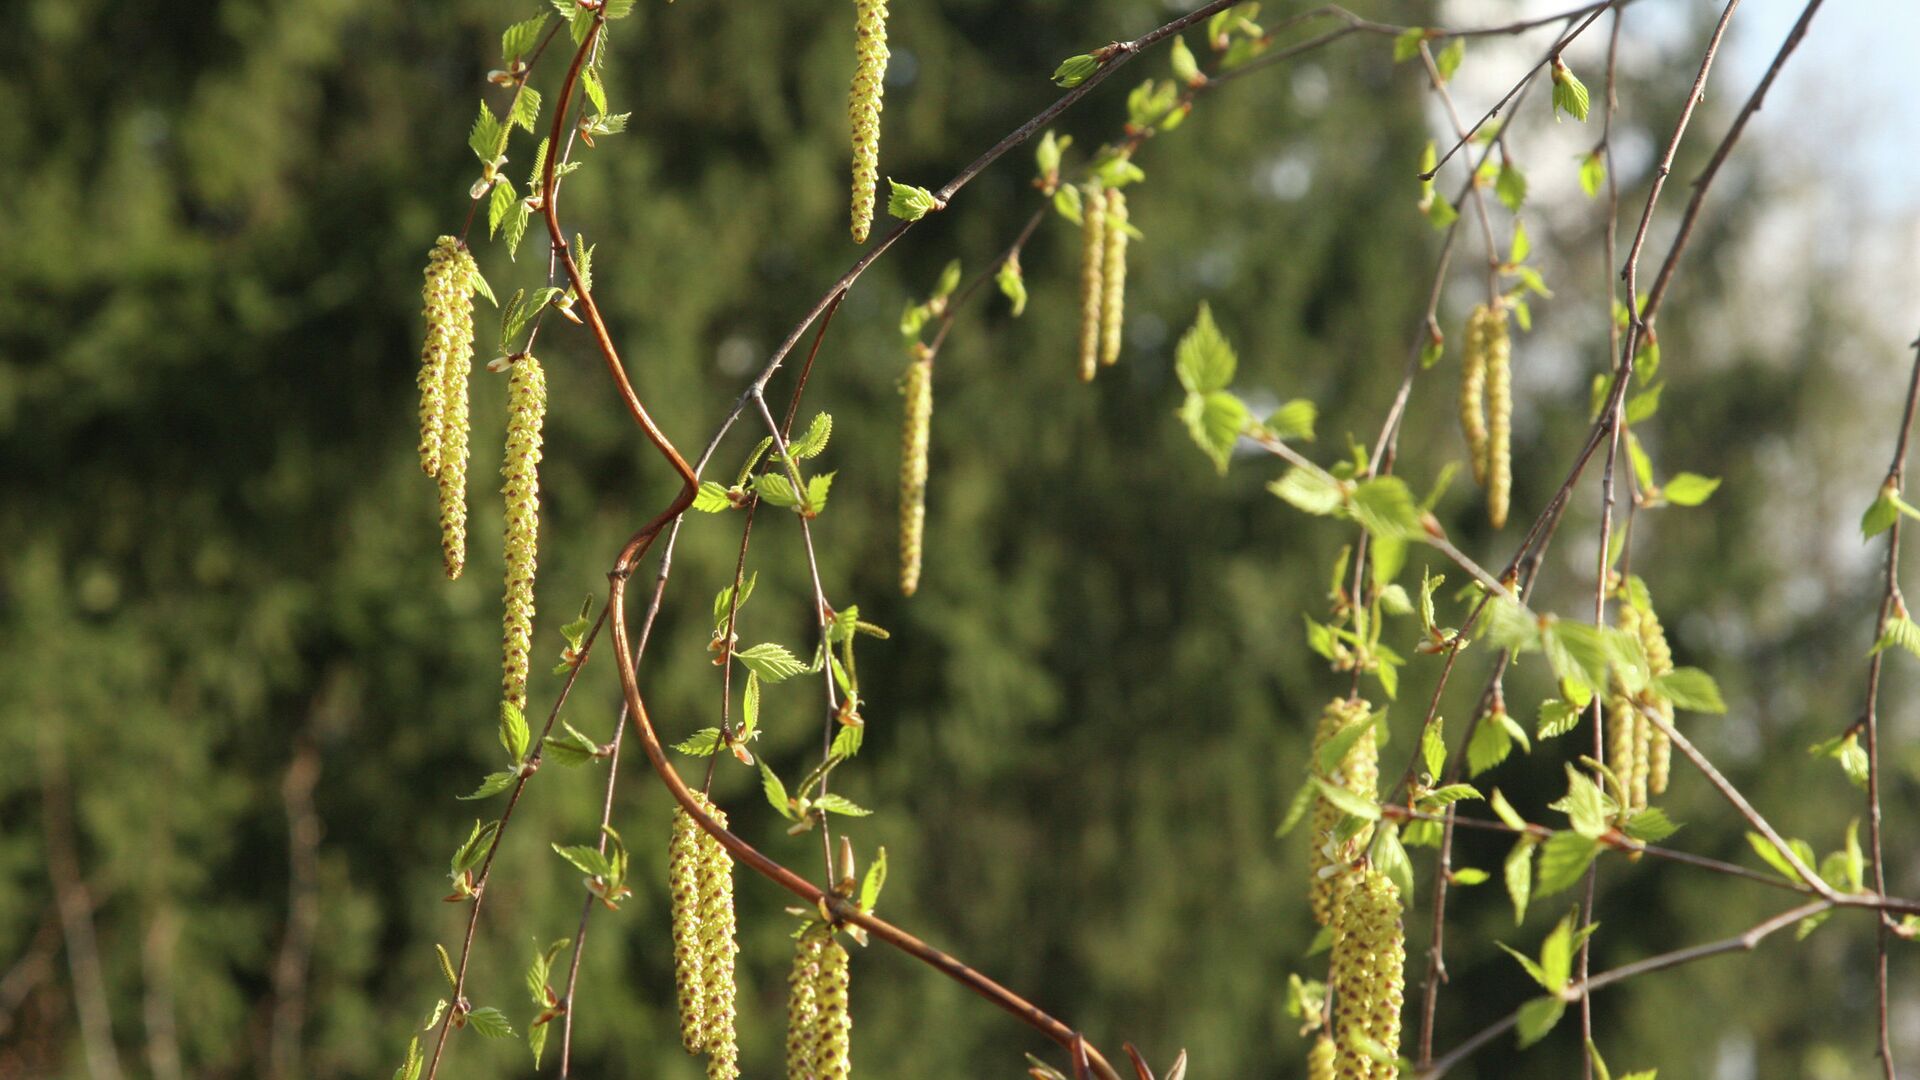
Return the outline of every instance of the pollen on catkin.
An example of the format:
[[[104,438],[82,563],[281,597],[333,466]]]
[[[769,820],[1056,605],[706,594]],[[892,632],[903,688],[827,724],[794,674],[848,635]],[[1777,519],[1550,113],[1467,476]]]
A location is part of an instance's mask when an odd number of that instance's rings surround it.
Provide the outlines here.
[[[883,106],[883,82],[889,56],[886,22],[888,15],[886,0],[856,0],[857,65],[849,96],[849,112],[853,155],[852,160],[851,226],[854,242],[863,244],[868,238],[876,200],[881,110]]]
[[[787,1080],[813,1080],[813,1069],[819,1035],[819,1020],[817,995],[824,953],[831,936],[831,929],[824,923],[812,923],[796,938],[793,966],[789,979],[788,1022],[786,1045]]]
[[[687,1052],[697,1054],[703,1049],[705,1005],[702,959],[700,881],[703,862],[702,831],[684,809],[675,809],[669,848],[669,887],[671,902],[673,951],[682,1040]]]
[[[1323,1034],[1317,1037],[1308,1053],[1307,1062],[1307,1080],[1335,1080],[1336,1044],[1330,1036]]]
[[[505,509],[505,583],[503,629],[503,696],[519,707],[525,707],[534,606],[534,584],[537,562],[539,519],[538,465],[542,456],[543,427],[547,393],[543,370],[535,357],[526,354],[513,363],[510,376],[508,432],[502,468]]]
[[[902,386],[904,398],[900,484],[900,587],[903,595],[911,596],[916,592],[922,567],[926,493],[932,400],[932,358],[923,347],[916,346],[915,358],[909,364]]]
[[[1082,200],[1083,264],[1081,283],[1081,325],[1078,346],[1078,371],[1082,381],[1092,381],[1097,370],[1102,328],[1102,303],[1105,286],[1103,264],[1106,245],[1106,215],[1107,193],[1099,188],[1087,188]]]
[[[1470,464],[1475,483],[1484,486],[1487,480],[1487,435],[1485,393],[1488,346],[1488,307],[1482,305],[1475,307],[1468,320],[1462,357],[1462,377],[1459,399],[1460,422],[1467,444]]]
[[[1341,880],[1350,874],[1351,853],[1365,847],[1372,836],[1371,825],[1343,843],[1334,835],[1344,813],[1323,797],[1316,796],[1312,811],[1310,846],[1309,901],[1314,917],[1322,926],[1330,923]],[[1352,745],[1333,772],[1320,778],[1370,799],[1375,798],[1378,781],[1377,735],[1370,726]],[[1363,699],[1335,698],[1325,707],[1314,737],[1312,761],[1318,762],[1320,749],[1339,732],[1368,718],[1371,709]]]
[[[469,431],[468,382],[471,375],[473,330],[471,299],[479,273],[472,257],[452,236],[441,236],[430,253],[423,289],[423,311],[428,325],[417,382],[421,394],[419,451],[423,470],[437,479],[444,571],[449,579],[457,579],[465,565],[466,482]]]
[[[1637,738],[1637,715],[1632,701],[1617,684],[1614,691],[1608,698],[1606,715],[1607,725],[1607,764],[1626,792],[1631,804],[1634,778],[1640,767]]]
[[[1657,615],[1650,608],[1639,613],[1638,632],[1649,663],[1650,674],[1655,678],[1671,673],[1674,667],[1671,649]],[[1649,791],[1656,796],[1667,791],[1671,768],[1671,740],[1665,733],[1648,721],[1650,730]],[[1656,698],[1652,706],[1669,725],[1675,720],[1672,702],[1664,698]]]
[[[1511,343],[1505,308],[1496,306],[1488,317],[1488,344],[1486,356],[1486,393],[1488,401],[1487,448],[1487,493],[1490,524],[1497,529],[1504,526],[1509,512],[1512,476],[1511,457],[1512,398],[1511,363]]]
[[[1124,299],[1127,267],[1126,256],[1128,241],[1128,210],[1124,194],[1118,189],[1109,192],[1107,197],[1105,230],[1106,234],[1103,256],[1103,284],[1100,361],[1102,365],[1113,365],[1117,360],[1121,349],[1124,314]]]
[[[849,956],[845,948],[836,940],[829,938],[820,954],[819,975],[815,985],[816,1030],[812,1080],[847,1080],[850,1076],[850,1032],[849,991],[850,987]]]
[[[738,952],[733,894],[733,859],[716,838],[701,831],[700,918],[701,978],[703,987],[702,1042],[708,1057],[707,1072],[709,1080],[733,1080],[739,1076],[736,1030],[736,957]],[[724,828],[727,822],[724,812],[708,803],[705,809]]]
[[[1380,871],[1370,868],[1351,875],[1342,886],[1334,919],[1329,979],[1333,992],[1337,1046],[1335,1075],[1345,1080],[1393,1080],[1399,1073],[1394,1065],[1377,1060],[1362,1048],[1362,1038],[1392,1059],[1399,1054],[1400,1016],[1404,1001],[1405,944],[1401,902],[1397,887]]]

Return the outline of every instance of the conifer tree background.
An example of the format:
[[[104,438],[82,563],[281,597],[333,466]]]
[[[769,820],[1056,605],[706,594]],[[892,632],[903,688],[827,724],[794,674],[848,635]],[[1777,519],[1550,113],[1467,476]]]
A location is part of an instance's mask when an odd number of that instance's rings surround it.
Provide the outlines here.
[[[118,1058],[129,1076],[384,1076],[437,981],[432,943],[457,936],[442,866],[473,816],[458,802],[495,756],[499,550],[476,543],[461,581],[442,580],[433,499],[415,457],[420,255],[463,206],[472,164],[460,137],[502,26],[532,4],[245,0],[201,4],[26,0],[0,94],[0,604],[0,928],[0,1078],[90,1075],[55,886],[69,861],[86,889]],[[1077,381],[1079,233],[1051,220],[1021,257],[1032,300],[1018,321],[997,301],[967,310],[937,365],[924,574],[911,601],[894,584],[901,310],[955,257],[982,268],[1038,206],[1028,154],[1013,153],[867,275],[836,316],[808,401],[834,414],[835,513],[815,523],[825,578],[894,636],[862,648],[868,745],[846,793],[878,811],[860,830],[890,852],[889,913],[1091,1032],[1123,1032],[1159,1062],[1188,1047],[1197,1077],[1297,1076],[1306,1050],[1282,1004],[1311,937],[1301,835],[1274,840],[1326,699],[1346,690],[1304,646],[1300,615],[1324,609],[1325,568],[1342,541],[1268,496],[1261,467],[1216,475],[1176,421],[1172,345],[1203,299],[1241,350],[1241,385],[1318,403],[1322,451],[1372,435],[1399,379],[1438,243],[1413,206],[1428,94],[1386,41],[1359,37],[1223,88],[1139,155],[1122,358],[1089,388]],[[1634,544],[1678,655],[1717,674],[1732,711],[1688,730],[1785,829],[1831,847],[1860,801],[1839,770],[1804,753],[1855,713],[1877,582],[1854,525],[1878,485],[1910,354],[1862,331],[1837,268],[1810,262],[1759,296],[1738,267],[1765,209],[1808,180],[1752,145],[1736,154],[1660,326],[1669,404],[1643,434],[1661,465],[1725,478],[1708,508],[1642,520]],[[845,112],[853,5],[682,0],[622,23],[608,90],[632,123],[568,183],[569,212],[594,224],[596,294],[655,416],[682,445],[700,440],[794,318],[848,264]],[[1593,1000],[1607,1059],[1676,1076],[1869,1076],[1872,937],[1856,926],[1640,980]],[[1062,58],[1164,22],[1166,9],[1134,0],[893,3],[881,176],[936,183],[1059,93],[1045,77]],[[556,625],[602,586],[608,554],[678,486],[636,443],[586,340],[557,323],[540,342],[550,393],[532,698],[550,701]],[[634,853],[635,897],[595,924],[579,987],[577,1074],[697,1076],[678,1046],[664,877],[669,802],[629,748],[615,818]],[[1584,432],[1605,271],[1572,160],[1527,161],[1556,252],[1533,335],[1515,335],[1515,518],[1532,517]],[[886,1078],[1011,1076],[1044,1041],[895,954],[854,955],[855,1069]],[[543,776],[502,856],[528,868],[494,884],[472,978],[514,1001],[531,950],[571,932],[579,881],[544,845],[593,830],[604,766]],[[1596,967],[1737,931],[1773,909],[1742,882],[1617,862],[1602,877]],[[649,667],[651,710],[670,738],[714,722],[707,600],[731,572],[738,534],[713,519],[690,521]],[[1493,883],[1455,899],[1441,1042],[1472,1033],[1536,992],[1492,941],[1532,941],[1562,913],[1544,904],[1521,932]],[[786,895],[739,881],[742,1063],[751,1077],[780,1061],[788,963]],[[1893,662],[1883,694],[1890,892],[1917,891],[1913,678]],[[790,520],[767,521],[754,617],[769,635],[805,640],[805,565]],[[1739,822],[1679,766],[1667,804],[1690,851],[1754,865]],[[1583,487],[1539,594],[1561,610],[1591,598],[1595,497]],[[1449,379],[1418,391],[1400,453],[1427,471],[1461,455]],[[1690,72],[1650,64],[1624,73],[1629,131],[1664,138]],[[1568,1077],[1581,1053],[1566,1029],[1523,1056],[1504,1039],[1456,1076]],[[810,695],[769,690],[760,753],[793,768],[818,732]],[[1166,63],[1151,55],[1058,125],[1093,145],[1119,127],[1127,88]],[[773,850],[782,828],[747,771],[724,771],[715,797]],[[607,663],[589,667],[564,716],[600,737],[618,695]],[[1747,87],[1726,74],[1673,176],[1691,177]],[[1456,540],[1508,551],[1462,483],[1439,509]],[[526,1075],[523,1044],[464,1044],[461,1077]],[[1561,775],[1514,759],[1497,778],[1515,803],[1553,799]],[[503,427],[507,380],[476,376],[475,431]],[[483,251],[490,281],[532,283],[544,246],[533,231],[516,268]],[[1895,1052],[1920,1055],[1920,995],[1899,993]],[[1792,332],[1756,345],[1728,325],[1785,306]],[[1496,869],[1506,845],[1462,835],[1454,862]],[[472,486],[493,491],[500,446],[476,437]],[[1646,0],[1693,41],[1712,14]],[[499,536],[497,502],[476,498],[470,532]],[[1389,760],[1404,761],[1416,706],[1402,704]],[[1423,702],[1434,672],[1413,665],[1400,701]],[[1426,6],[1392,2],[1370,16],[1439,21]],[[1464,718],[1478,681],[1460,679],[1444,711]],[[1442,320],[1458,344],[1469,305],[1447,303]],[[1426,930],[1409,914],[1415,977]]]

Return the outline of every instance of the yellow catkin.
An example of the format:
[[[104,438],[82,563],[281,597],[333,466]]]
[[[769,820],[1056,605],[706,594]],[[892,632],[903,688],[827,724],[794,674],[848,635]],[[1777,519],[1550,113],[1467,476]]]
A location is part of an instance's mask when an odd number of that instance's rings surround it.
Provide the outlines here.
[[[1336,1045],[1332,1037],[1322,1034],[1314,1042],[1309,1052],[1307,1060],[1307,1080],[1335,1080]]]
[[[1635,723],[1634,732],[1634,758],[1635,768],[1629,788],[1630,800],[1635,808],[1647,806],[1651,774],[1652,736],[1653,726],[1643,711],[1636,707],[1632,712]]]
[[[1103,268],[1102,329],[1100,359],[1101,365],[1113,365],[1119,357],[1122,341],[1128,234],[1128,208],[1122,191],[1112,190],[1107,197]]]
[[[1488,309],[1483,304],[1474,309],[1468,320],[1462,357],[1462,377],[1459,400],[1460,423],[1467,443],[1469,459],[1475,483],[1484,486],[1487,478],[1487,432],[1485,410],[1485,387],[1488,345]]]
[[[1343,844],[1335,840],[1335,831],[1344,814],[1326,799],[1316,796],[1312,812],[1310,845],[1309,902],[1315,918],[1322,926],[1330,923],[1340,880],[1347,875],[1352,853],[1365,847],[1373,832],[1370,825]],[[1376,798],[1378,779],[1377,734],[1370,728],[1356,740],[1333,772],[1321,778],[1370,799]],[[1333,699],[1324,710],[1312,745],[1316,772],[1320,749],[1338,732],[1369,717],[1370,709],[1364,699]]]
[[[889,56],[886,22],[888,14],[886,0],[856,0],[857,65],[849,96],[849,112],[853,155],[851,207],[853,240],[863,244],[868,238],[876,200],[881,110],[883,106],[883,82]]]
[[[502,469],[505,506],[505,582],[503,628],[503,696],[524,710],[534,609],[534,580],[536,575],[539,522],[539,492],[538,465],[542,456],[542,435],[547,393],[543,370],[534,356],[526,355],[513,362],[510,378],[508,431]]]
[[[1335,1029],[1338,1041],[1334,1075],[1345,1080],[1394,1080],[1398,1069],[1363,1052],[1360,1037],[1392,1059],[1399,1054],[1400,1016],[1404,1001],[1405,944],[1401,902],[1396,886],[1378,870],[1368,869],[1351,876],[1343,886],[1334,920],[1329,979],[1333,992]]]
[[[1105,283],[1103,264],[1106,242],[1106,192],[1097,188],[1088,188],[1082,200],[1083,236],[1083,268],[1081,282],[1082,315],[1078,347],[1078,371],[1082,381],[1091,381],[1096,375],[1101,337],[1102,302]]]
[[[736,957],[738,952],[733,898],[732,857],[716,839],[703,831],[701,835],[700,888],[700,920],[701,980],[703,989],[702,1046],[708,1056],[707,1072],[709,1080],[732,1080],[739,1076],[736,1030]],[[724,828],[727,823],[725,813],[708,803],[707,811]]]
[[[788,1018],[786,1057],[788,1080],[813,1080],[813,1067],[819,1033],[817,995],[822,959],[832,931],[825,924],[817,923],[808,926],[796,940],[793,966],[789,979]]]
[[[1655,677],[1671,673],[1674,665],[1671,650],[1658,616],[1650,609],[1641,613],[1638,630],[1645,651],[1649,660],[1650,673]],[[1671,741],[1667,735],[1649,722],[1650,731],[1649,791],[1656,796],[1667,791],[1671,768]],[[1672,703],[1664,699],[1657,699],[1653,706],[1665,722],[1671,724],[1675,718]]]
[[[1639,768],[1636,735],[1638,724],[1632,700],[1616,687],[1616,692],[1609,696],[1607,710],[1607,765],[1628,793],[1630,803],[1632,798],[1633,779]]]
[[[700,890],[702,831],[684,809],[675,809],[669,848],[669,887],[671,902],[673,951],[682,1040],[688,1053],[699,1053],[703,1047],[705,1001],[702,968]]]
[[[932,400],[932,359],[922,347],[916,346],[916,355],[908,367],[902,386],[904,398],[900,484],[900,523],[899,527],[900,587],[903,595],[911,596],[916,592],[922,567],[926,493]]]
[[[465,562],[466,495],[469,431],[468,386],[472,365],[473,328],[471,298],[479,273],[471,255],[451,236],[442,236],[430,254],[423,294],[427,331],[417,383],[421,394],[421,426],[420,453],[422,468],[437,479],[444,570],[448,579],[458,579]]]
[[[1489,520],[1495,529],[1503,527],[1508,517],[1512,479],[1511,456],[1512,396],[1511,367],[1511,346],[1506,310],[1497,306],[1488,318],[1486,365],[1486,393],[1488,401],[1487,448],[1487,489]]]
[[[850,1076],[850,1042],[851,1020],[849,1009],[849,955],[837,940],[828,939],[821,951],[819,975],[815,985],[816,1031],[813,1064],[813,1080],[847,1080]]]

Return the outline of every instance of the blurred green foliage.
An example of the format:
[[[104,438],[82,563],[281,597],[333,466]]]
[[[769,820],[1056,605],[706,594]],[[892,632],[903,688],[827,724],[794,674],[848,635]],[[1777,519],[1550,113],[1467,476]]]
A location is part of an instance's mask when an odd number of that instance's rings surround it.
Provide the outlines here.
[[[461,582],[439,579],[432,490],[413,459],[419,272],[433,237],[458,227],[473,166],[462,140],[501,28],[533,5],[230,0],[208,5],[22,0],[0,90],[0,586],[0,957],[33,957],[53,914],[42,793],[70,788],[117,1045],[130,1070],[200,1077],[386,1075],[441,988],[431,944],[458,945],[467,909],[442,902],[445,860],[480,809],[456,803],[496,762],[498,459],[505,379],[476,375],[473,556]],[[1011,154],[867,275],[837,314],[806,401],[835,415],[833,508],[815,524],[827,594],[894,632],[862,650],[869,739],[835,786],[880,813],[851,827],[864,853],[884,842],[894,869],[883,912],[1114,1047],[1129,1037],[1159,1063],[1189,1047],[1196,1077],[1293,1076],[1305,1047],[1282,1012],[1287,972],[1308,971],[1303,838],[1270,839],[1301,775],[1312,718],[1345,685],[1305,651],[1299,616],[1323,611],[1325,567],[1347,536],[1265,495],[1272,464],[1246,459],[1220,480],[1173,417],[1172,342],[1204,299],[1241,351],[1239,390],[1319,403],[1322,459],[1374,432],[1401,374],[1438,245],[1415,206],[1422,83],[1383,40],[1356,39],[1210,94],[1187,123],[1142,151],[1126,354],[1089,389],[1073,379],[1077,237],[1052,219],[1024,256],[1032,303],[1017,322],[996,297],[965,312],[937,367],[926,578],[909,604],[892,587],[900,312],[953,256],[982,267],[1036,206],[1027,152]],[[851,4],[647,4],[617,32],[608,88],[631,133],[604,138],[566,187],[565,220],[597,244],[596,289],[639,390],[681,449],[693,451],[796,316],[856,255],[845,236],[845,89],[852,65]],[[1859,802],[1837,769],[1800,752],[1856,710],[1874,586],[1865,564],[1815,566],[1780,533],[1767,455],[1791,455],[1821,476],[1852,460],[1832,425],[1862,406],[1833,387],[1822,343],[1846,314],[1827,291],[1769,298],[1804,309],[1801,336],[1764,353],[1714,350],[1728,298],[1713,255],[1740,227],[1723,217],[1703,237],[1663,325],[1668,411],[1641,431],[1661,465],[1727,477],[1708,509],[1643,517],[1633,546],[1683,660],[1716,672],[1734,709],[1698,736],[1787,831],[1831,849]],[[1745,1052],[1760,1076],[1864,1076],[1871,1028],[1867,921],[1847,915],[1808,942],[1667,974],[1595,1000],[1599,1041],[1613,1065],[1692,1077]],[[1151,28],[1165,11],[1137,1],[895,4],[882,172],[931,188],[1052,98],[1060,58]],[[559,625],[593,594],[621,541],[674,492],[668,472],[632,431],[585,336],[555,321],[540,341],[552,388],[533,712],[552,702]],[[634,850],[636,897],[592,921],[577,1010],[576,1074],[696,1076],[674,1040],[663,875],[668,801],[629,752],[613,817]],[[527,1019],[519,975],[538,943],[573,935],[581,889],[547,844],[590,841],[606,766],[542,772],[519,807],[481,918],[471,997]],[[1577,445],[1606,315],[1593,212],[1534,228],[1560,299],[1534,304],[1542,349],[1521,340],[1516,516],[1539,507]],[[864,1074],[899,1078],[1014,1075],[1038,1038],[909,960],[876,947],[854,960],[855,1062]],[[705,650],[709,599],[733,569],[736,518],[690,520],[642,681],[669,740],[713,723],[719,689]],[[1735,932],[1781,904],[1753,885],[1607,860],[1596,966]],[[1492,884],[1458,896],[1438,1044],[1448,1046],[1532,993],[1494,938],[1530,947],[1562,913],[1545,904],[1521,931]],[[776,1069],[789,918],[774,887],[742,879],[742,1036],[748,1076]],[[0,1019],[0,1076],[86,1076],[64,952]],[[741,633],[809,652],[798,530],[768,513],[752,552],[763,583]],[[319,763],[311,962],[281,976],[291,906],[288,766],[305,747]],[[1419,490],[1459,451],[1447,359],[1416,387],[1400,468]],[[812,839],[787,837],[748,772],[723,761],[716,793],[744,834],[796,867],[811,867]],[[1583,486],[1541,588],[1548,607],[1590,604],[1594,491]],[[1685,772],[1668,801],[1688,850],[1749,862],[1737,820]],[[769,690],[761,752],[792,777],[819,733],[811,684]],[[1578,1055],[1572,1024],[1522,1058],[1503,1041],[1457,1076],[1566,1077]],[[1488,777],[1538,821],[1557,793],[1565,739]],[[1082,150],[1116,133],[1128,88],[1167,63],[1148,55],[1064,120]],[[599,740],[613,732],[615,693],[603,651],[563,715]],[[523,1045],[457,1037],[454,1076],[525,1075]],[[1462,485],[1441,506],[1457,538],[1491,564],[1509,553]],[[1628,130],[1664,133],[1685,72],[1649,71]],[[1801,509],[1843,531],[1871,497],[1878,474],[1834,474],[1828,502]],[[533,232],[517,264],[476,243],[496,293],[540,282],[544,240]],[[1396,772],[1437,665],[1411,667],[1386,755]],[[1530,160],[1535,195],[1578,209],[1577,161]],[[1910,753],[1890,750],[1894,858],[1909,853]],[[1882,393],[1856,418],[1878,461],[1895,422]],[[1444,706],[1463,720],[1488,658],[1470,652]],[[1472,254],[1443,311],[1454,335],[1472,294]],[[1463,836],[1457,863],[1493,867],[1504,847]],[[275,1014],[297,986],[295,1025],[275,1056]],[[1536,701],[1545,681],[1523,668],[1508,700]],[[1727,205],[1767,194],[1763,182],[1735,176]],[[722,448],[720,472],[747,451],[749,432]]]

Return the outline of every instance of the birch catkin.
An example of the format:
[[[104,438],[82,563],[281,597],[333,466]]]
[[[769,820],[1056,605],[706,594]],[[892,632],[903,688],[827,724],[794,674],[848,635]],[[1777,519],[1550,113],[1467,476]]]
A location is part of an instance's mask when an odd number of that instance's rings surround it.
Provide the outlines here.
[[[542,433],[547,393],[543,370],[536,358],[528,354],[514,361],[510,374],[508,431],[503,465],[505,509],[505,584],[503,626],[503,696],[519,707],[525,707],[534,604],[534,582],[537,563],[539,503],[538,465],[542,455]]]
[[[423,311],[428,325],[417,382],[421,396],[419,453],[423,470],[437,479],[444,569],[448,579],[457,579],[464,568],[466,512],[465,495],[469,432],[467,389],[472,365],[473,329],[471,299],[479,273],[471,255],[451,236],[441,236],[430,253],[423,289]]]
[[[1316,920],[1323,925],[1330,924],[1341,880],[1350,873],[1349,851],[1364,847],[1373,835],[1370,825],[1343,844],[1334,837],[1344,813],[1323,797],[1316,796],[1312,811],[1309,888],[1310,905]],[[1328,782],[1370,799],[1376,798],[1378,779],[1377,733],[1370,727],[1356,740],[1332,772],[1321,776]],[[1321,748],[1342,730],[1367,720],[1371,710],[1363,699],[1333,699],[1324,710],[1315,735],[1312,752],[1316,771]]]
[[[1404,1002],[1405,949],[1401,902],[1397,888],[1382,872],[1370,868],[1351,875],[1343,885],[1334,921],[1329,980],[1333,989],[1335,1025],[1338,1039],[1335,1074],[1343,1080],[1393,1080],[1399,1073],[1394,1065],[1374,1059],[1359,1042],[1364,1039],[1391,1059],[1399,1055],[1400,1015]]]
[[[1488,440],[1485,401],[1486,368],[1489,344],[1488,308],[1482,304],[1474,309],[1468,320],[1462,357],[1462,378],[1459,400],[1460,421],[1467,444],[1470,463],[1475,483],[1484,486],[1487,481],[1487,450]]]
[[[851,230],[855,243],[864,243],[868,238],[876,200],[881,110],[883,106],[883,82],[889,55],[886,25],[888,13],[886,0],[856,0],[857,65],[849,96],[849,112],[853,155],[852,159]]]
[[[675,809],[669,849],[669,886],[671,901],[673,949],[682,1041],[687,1052],[698,1054],[703,1048],[705,1008],[700,900],[700,881],[703,858],[701,849],[702,831],[684,809]]]
[[[1307,1063],[1308,1067],[1307,1080],[1336,1080],[1335,1068],[1336,1054],[1336,1044],[1330,1036],[1323,1034],[1316,1038],[1308,1054]]]
[[[1489,519],[1495,529],[1503,527],[1508,516],[1511,493],[1511,435],[1512,413],[1511,347],[1505,307],[1495,307],[1487,317],[1486,390],[1488,401],[1487,448],[1487,479]]]
[[[821,950],[818,980],[815,985],[816,1027],[813,1080],[847,1080],[850,1076],[850,1041],[851,1019],[849,1009],[850,972],[848,952],[838,941],[829,938]]]
[[[1649,672],[1655,678],[1671,673],[1674,667],[1671,649],[1656,613],[1650,608],[1638,612],[1637,630],[1649,662]],[[1663,794],[1668,786],[1671,764],[1671,741],[1665,733],[1647,721],[1650,730],[1649,773],[1649,792],[1654,795]],[[1652,706],[1669,725],[1674,721],[1673,703],[1664,698],[1655,698]]]
[[[809,924],[796,940],[793,967],[789,978],[788,1023],[786,1043],[787,1080],[813,1080],[813,1066],[819,1038],[819,1017],[817,993],[824,953],[832,931],[823,923]]]
[[[1079,376],[1084,381],[1092,381],[1097,370],[1102,328],[1102,303],[1105,286],[1103,261],[1106,245],[1106,192],[1099,188],[1087,188],[1082,201],[1083,263],[1081,286],[1082,308],[1078,355]]]
[[[1124,194],[1118,189],[1109,192],[1107,196],[1104,251],[1102,257],[1104,275],[1102,304],[1100,361],[1102,365],[1113,365],[1118,359],[1122,342],[1128,235],[1128,210]]]
[[[700,873],[700,921],[701,977],[704,1000],[701,1019],[703,1047],[708,1056],[707,1073],[709,1080],[733,1080],[739,1076],[736,1030],[736,956],[738,951],[733,898],[732,858],[718,840],[702,830]],[[723,811],[707,803],[706,810],[723,829],[728,822]]]
[[[915,345],[915,357],[909,364],[902,386],[904,398],[900,484],[900,587],[903,595],[911,596],[916,592],[922,567],[926,491],[932,403],[932,358],[923,345]]]

